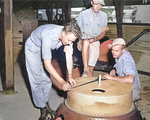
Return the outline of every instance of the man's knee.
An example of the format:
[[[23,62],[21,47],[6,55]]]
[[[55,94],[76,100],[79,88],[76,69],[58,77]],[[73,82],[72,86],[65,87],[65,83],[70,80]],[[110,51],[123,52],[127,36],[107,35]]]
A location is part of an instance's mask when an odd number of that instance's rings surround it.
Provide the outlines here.
[[[89,40],[85,39],[82,41],[83,48],[89,48],[90,44]]]

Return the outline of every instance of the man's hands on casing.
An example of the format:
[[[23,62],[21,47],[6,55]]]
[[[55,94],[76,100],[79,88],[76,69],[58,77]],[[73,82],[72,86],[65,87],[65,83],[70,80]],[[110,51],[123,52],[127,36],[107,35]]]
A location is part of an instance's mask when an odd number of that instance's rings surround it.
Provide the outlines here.
[[[62,90],[67,91],[69,90],[76,85],[76,83],[74,79],[72,78],[73,77],[69,75],[69,80],[67,82],[65,81],[64,80],[61,84]]]
[[[61,83],[61,86],[62,90],[67,91],[71,89],[71,86],[68,82],[64,81]]]
[[[72,78],[72,75],[69,75],[68,83],[72,86],[70,87],[74,87],[76,84],[75,80]]]
[[[103,76],[103,78],[108,79],[110,80],[110,78],[111,80],[113,76],[108,74],[107,74]]]

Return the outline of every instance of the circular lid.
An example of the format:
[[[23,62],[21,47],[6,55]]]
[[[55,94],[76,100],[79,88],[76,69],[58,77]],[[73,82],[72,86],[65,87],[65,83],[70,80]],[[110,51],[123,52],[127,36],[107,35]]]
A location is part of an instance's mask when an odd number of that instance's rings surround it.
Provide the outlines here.
[[[81,78],[77,78],[75,79],[76,83],[76,86],[79,86],[79,87],[72,88],[71,91],[74,92],[78,93],[79,94],[90,95],[99,96],[103,96],[107,97],[116,96],[127,94],[133,90],[133,88],[132,84],[119,82],[111,80],[101,80],[101,84],[99,87],[98,81],[99,80],[95,81],[94,80],[98,79],[96,78],[98,77],[79,77]],[[80,86],[78,85],[80,85],[91,81],[93,81],[95,82],[91,82],[91,83]]]

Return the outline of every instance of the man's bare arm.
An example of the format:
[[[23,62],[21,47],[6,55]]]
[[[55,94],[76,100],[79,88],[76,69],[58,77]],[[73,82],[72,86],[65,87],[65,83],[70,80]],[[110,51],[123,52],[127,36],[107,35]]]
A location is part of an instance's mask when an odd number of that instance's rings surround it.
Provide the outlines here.
[[[51,63],[51,60],[44,60],[44,64],[46,69],[50,74],[51,75],[61,84],[62,90],[66,91],[71,89],[71,86],[59,75]]]
[[[115,76],[107,74],[102,77],[110,80],[112,80],[126,83],[130,83],[133,84],[134,82],[134,76],[130,74],[126,76]]]
[[[102,33],[98,36],[97,35],[96,39],[99,40],[105,37],[106,36],[106,32],[110,29],[106,26],[105,25],[102,29]]]
[[[76,85],[76,84],[73,78],[72,77],[73,63],[72,55],[73,53],[73,43],[71,43],[70,46],[65,46],[64,50],[66,57],[66,62],[68,74],[69,79],[68,80],[68,81],[71,85],[72,87]]]

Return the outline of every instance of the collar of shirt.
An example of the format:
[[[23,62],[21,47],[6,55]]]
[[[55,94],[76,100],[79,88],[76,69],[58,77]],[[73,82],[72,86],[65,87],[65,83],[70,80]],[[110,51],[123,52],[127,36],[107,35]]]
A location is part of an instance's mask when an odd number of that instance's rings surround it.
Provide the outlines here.
[[[117,61],[121,61],[120,60],[124,55],[124,54],[126,51],[125,49],[124,53],[119,57],[115,59],[116,63]]]
[[[89,10],[90,14],[94,17],[97,17],[101,12],[101,11],[100,9],[97,13],[95,12],[94,11],[91,7]]]

